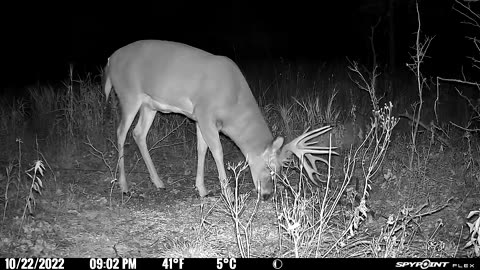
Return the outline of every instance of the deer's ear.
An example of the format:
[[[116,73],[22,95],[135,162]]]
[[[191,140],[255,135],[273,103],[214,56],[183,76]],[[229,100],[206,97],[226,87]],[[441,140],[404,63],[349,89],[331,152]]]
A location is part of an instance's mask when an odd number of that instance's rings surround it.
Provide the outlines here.
[[[277,152],[280,148],[281,150],[282,144],[283,146],[284,138],[282,137],[277,137],[272,143],[271,150],[272,148],[272,152]]]

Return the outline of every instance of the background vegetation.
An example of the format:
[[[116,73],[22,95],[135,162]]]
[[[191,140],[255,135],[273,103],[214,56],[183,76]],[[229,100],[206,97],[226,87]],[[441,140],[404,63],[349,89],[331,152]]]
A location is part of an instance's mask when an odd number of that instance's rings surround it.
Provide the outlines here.
[[[378,66],[374,54],[371,67],[352,61],[330,65],[309,66],[281,61],[266,64],[238,61],[275,136],[285,136],[288,142],[309,128],[333,125],[332,136],[318,137],[318,144],[337,146],[341,155],[328,157],[333,169],[320,167],[321,186],[312,185],[301,172],[301,162],[295,160],[276,177],[277,188],[273,200],[260,203],[253,189],[247,167],[242,162],[244,158],[229,138],[223,137],[225,159],[229,162],[230,182],[219,183],[213,158],[207,159],[207,185],[215,195],[199,199],[194,188],[196,145],[195,124],[183,116],[158,114],[148,136],[148,144],[159,173],[166,179],[167,191],[154,191],[132,136],[128,135],[125,159],[131,191],[128,197],[120,193],[117,182],[116,128],[120,120],[118,100],[113,96],[106,102],[100,74],[76,75],[73,65],[66,80],[60,85],[38,85],[30,87],[25,97],[12,99],[5,97],[0,100],[0,168],[0,204],[2,211],[0,252],[1,256],[81,256],[110,257],[114,256],[207,257],[229,256],[244,257],[480,257],[479,201],[480,181],[478,133],[479,107],[479,83],[467,77],[441,77],[423,72],[422,65],[428,61],[428,48],[435,40],[423,35],[419,16],[416,36],[412,40],[411,60],[405,69],[393,74]],[[458,2],[466,21],[479,27],[478,12]],[[478,69],[479,40],[471,38],[474,50],[465,54]]]

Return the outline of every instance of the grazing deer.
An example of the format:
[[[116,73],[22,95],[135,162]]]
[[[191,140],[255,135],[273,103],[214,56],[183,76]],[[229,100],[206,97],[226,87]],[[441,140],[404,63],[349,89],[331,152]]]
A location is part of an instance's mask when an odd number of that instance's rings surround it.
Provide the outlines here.
[[[204,184],[204,164],[206,152],[210,149],[216,164],[220,180],[226,178],[222,149],[219,132],[223,133],[233,140],[245,156],[250,167],[254,184],[264,200],[268,199],[272,193],[273,185],[271,170],[279,169],[292,153],[302,159],[309,159],[303,165],[312,181],[313,174],[317,173],[315,161],[329,163],[316,155],[329,153],[331,147],[320,147],[308,141],[331,130],[329,126],[308,132],[282,147],[284,139],[282,137],[274,138],[244,77],[237,65],[227,57],[217,56],[196,48],[175,42],[148,40],[135,42],[119,49],[111,56],[105,69],[105,92],[107,100],[113,85],[121,106],[121,121],[117,130],[119,162],[119,181],[122,192],[128,192],[124,164],[124,144],[128,130],[138,111],[140,111],[138,122],[132,132],[148,170],[152,181],[157,188],[164,188],[164,183],[158,175],[147,148],[146,137],[157,112],[183,114],[196,122],[198,160],[197,162],[196,186],[201,197],[209,194]]]

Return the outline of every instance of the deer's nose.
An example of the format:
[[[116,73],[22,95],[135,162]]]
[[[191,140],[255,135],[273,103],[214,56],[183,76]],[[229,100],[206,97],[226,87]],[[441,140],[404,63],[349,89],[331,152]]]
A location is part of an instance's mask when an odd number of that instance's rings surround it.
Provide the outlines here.
[[[265,201],[269,200],[272,194],[273,193],[265,193],[267,194],[263,194],[261,195],[263,200]]]

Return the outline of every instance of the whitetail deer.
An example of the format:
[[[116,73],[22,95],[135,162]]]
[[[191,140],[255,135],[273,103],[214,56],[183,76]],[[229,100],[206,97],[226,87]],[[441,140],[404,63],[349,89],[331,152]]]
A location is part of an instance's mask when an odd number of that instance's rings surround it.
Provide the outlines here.
[[[273,185],[271,170],[279,169],[292,153],[301,158],[306,157],[309,162],[304,165],[309,176],[313,179],[313,174],[317,173],[315,162],[319,160],[329,163],[315,155],[329,153],[331,147],[320,147],[308,142],[312,138],[330,131],[330,126],[308,132],[282,147],[283,137],[274,138],[243,75],[235,63],[226,57],[214,55],[199,49],[183,44],[165,41],[146,40],[135,42],[119,49],[111,56],[105,69],[105,92],[107,99],[113,85],[121,106],[122,118],[117,130],[119,159],[119,183],[123,192],[128,192],[124,164],[124,143],[128,131],[138,111],[140,111],[138,122],[133,131],[133,135],[148,169],[152,181],[157,188],[164,188],[164,183],[158,175],[147,148],[146,137],[157,111],[165,113],[180,113],[196,121],[198,159],[197,164],[196,185],[201,197],[205,196],[208,192],[204,184],[204,164],[206,152],[209,148],[217,165],[219,179],[227,178],[225,171],[222,147],[219,135],[220,131],[232,139],[244,154],[250,167],[254,184],[264,199],[268,199],[272,193]]]

